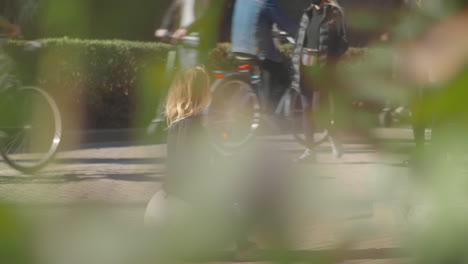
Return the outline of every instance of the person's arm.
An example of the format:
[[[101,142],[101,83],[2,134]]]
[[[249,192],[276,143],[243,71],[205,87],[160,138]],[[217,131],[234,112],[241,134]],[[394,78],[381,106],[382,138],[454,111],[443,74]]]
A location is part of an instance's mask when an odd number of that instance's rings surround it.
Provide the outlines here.
[[[339,42],[338,49],[338,56],[340,56],[344,54],[348,49],[349,48],[348,39],[346,35],[346,26],[344,21],[343,12],[340,11],[340,13],[337,19],[337,24],[338,30],[337,30]]]
[[[278,28],[287,32],[290,36],[295,37],[296,37],[297,31],[298,33],[299,26],[295,23],[288,17],[287,17],[277,4],[276,1],[272,1],[269,5],[269,8],[272,21],[273,21],[277,24]]]
[[[201,9],[200,14],[195,15],[195,20],[191,23],[182,28],[180,28],[176,31],[172,37],[177,39],[182,37],[186,35],[187,33],[192,32],[199,32],[204,30],[208,27],[212,26],[211,23],[218,22],[217,15],[221,9],[222,11],[224,0],[216,0],[214,1],[207,1],[203,3],[195,3],[203,6],[199,9]]]
[[[339,57],[345,53],[348,50],[349,46],[347,39],[346,31],[346,27],[344,21],[344,15],[342,11],[338,9],[335,9],[333,15],[335,16],[337,29],[336,30],[337,34],[337,38],[336,39],[338,42],[336,46],[336,56]]]
[[[160,38],[166,36],[166,35],[171,28],[176,24],[177,14],[178,11],[181,7],[181,1],[179,0],[174,0],[173,2],[167,10],[164,16],[160,27],[155,31],[154,36]]]
[[[185,29],[189,32],[197,32],[201,30],[209,23],[215,21],[214,17],[223,7],[222,3],[223,4],[226,0],[216,0],[212,1],[206,1],[202,4],[201,11],[199,10],[200,13],[196,15],[196,17],[194,21],[190,24],[185,27]]]
[[[200,15],[196,13],[196,6],[194,5],[199,5],[201,4],[194,1],[196,0],[187,0],[182,3],[181,11],[182,9],[182,18],[181,20],[182,22],[180,26],[174,33],[171,37],[174,39],[179,39],[183,37],[189,33],[187,32],[192,32],[197,30],[194,30],[194,25],[198,25],[200,21]]]

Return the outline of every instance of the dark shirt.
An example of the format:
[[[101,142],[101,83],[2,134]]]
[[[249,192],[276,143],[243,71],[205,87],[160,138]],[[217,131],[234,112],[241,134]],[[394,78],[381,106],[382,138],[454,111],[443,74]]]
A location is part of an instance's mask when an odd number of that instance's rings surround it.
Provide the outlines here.
[[[183,198],[193,197],[198,190],[194,187],[195,183],[208,180],[204,178],[209,175],[214,153],[214,149],[212,145],[209,141],[209,137],[202,123],[202,116],[193,116],[181,120],[172,124],[168,129],[167,144],[167,163],[168,177],[165,181],[165,190],[170,194]]]
[[[311,16],[310,22],[307,28],[305,44],[304,45],[305,48],[315,49],[319,49],[319,47],[320,27],[324,12],[323,13],[323,8],[318,9],[318,10],[314,7],[311,11],[312,15]]]

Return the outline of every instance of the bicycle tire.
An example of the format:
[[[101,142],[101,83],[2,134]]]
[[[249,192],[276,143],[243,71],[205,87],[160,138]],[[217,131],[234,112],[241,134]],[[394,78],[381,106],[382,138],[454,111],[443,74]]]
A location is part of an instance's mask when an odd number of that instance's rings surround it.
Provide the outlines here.
[[[261,109],[258,97],[250,83],[239,76],[232,76],[215,82],[212,87],[212,101],[207,110],[207,118],[206,125],[215,145],[217,149],[225,153],[229,153],[238,150],[247,144],[251,139],[255,137],[257,131],[260,125]]]
[[[61,142],[62,132],[62,122],[59,110],[55,102],[50,95],[41,89],[36,87],[20,87],[13,94],[12,102],[14,102],[14,122],[9,124],[8,128],[2,127],[5,131],[7,136],[3,140],[1,150],[1,154],[6,162],[13,168],[21,172],[30,174],[35,172],[47,165],[55,155]]]

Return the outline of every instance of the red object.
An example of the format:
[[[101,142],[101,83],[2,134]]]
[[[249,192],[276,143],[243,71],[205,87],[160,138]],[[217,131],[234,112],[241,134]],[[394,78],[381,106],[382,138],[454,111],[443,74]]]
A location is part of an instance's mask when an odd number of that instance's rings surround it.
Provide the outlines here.
[[[245,64],[238,66],[237,69],[240,70],[246,70],[250,69],[253,65],[249,64]]]
[[[219,79],[223,79],[224,78],[224,74],[215,74],[215,78]]]

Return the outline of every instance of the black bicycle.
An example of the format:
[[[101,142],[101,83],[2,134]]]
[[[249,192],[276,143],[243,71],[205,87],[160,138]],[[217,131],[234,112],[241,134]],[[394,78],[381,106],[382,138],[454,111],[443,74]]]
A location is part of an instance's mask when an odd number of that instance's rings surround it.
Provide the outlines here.
[[[234,54],[239,64],[236,71],[219,71],[215,72],[216,79],[212,86],[212,93],[213,97],[211,105],[207,110],[208,125],[213,135],[215,145],[224,152],[232,152],[244,146],[259,133],[260,128],[273,125],[293,135],[297,142],[305,146],[312,147],[305,137],[303,126],[303,120],[307,102],[301,91],[286,87],[284,93],[272,113],[261,100],[260,92],[262,84],[260,67],[257,58],[250,56]],[[295,40],[282,31],[273,33],[278,42],[293,44]],[[328,139],[328,132],[326,128],[322,133],[318,134],[314,141],[313,146],[321,144]]]
[[[19,80],[9,72],[10,63],[7,62],[8,58],[4,53],[0,52],[3,59],[0,59],[0,148],[1,154],[6,162],[13,168],[24,173],[33,173],[42,168],[53,158],[57,151],[61,141],[62,135],[62,122],[59,110],[55,102],[51,96],[43,90],[37,87],[31,86],[23,86]],[[30,49],[40,47],[37,43],[27,45]]]
[[[303,132],[303,114],[306,102],[300,91],[288,88],[279,101],[273,116],[266,113],[265,105],[261,102],[259,92],[262,84],[260,76],[260,68],[256,59],[252,57],[235,56],[239,63],[236,71],[213,71],[214,80],[211,87],[212,99],[210,106],[206,109],[205,114],[206,125],[215,145],[221,152],[228,154],[243,147],[259,134],[260,128],[265,127],[274,123],[289,130],[300,144],[310,146],[307,141]],[[163,102],[166,96],[161,96],[162,100],[156,112],[156,116],[151,122],[146,131],[150,135],[162,134],[167,125],[163,116]],[[169,52],[167,57],[164,78],[168,87],[177,65],[177,59],[180,55],[175,49]],[[163,38],[163,41],[191,48],[196,47],[197,40],[196,36],[188,36],[175,43]],[[283,43],[294,43],[294,39],[290,37],[284,32],[274,32],[275,39]],[[322,144],[328,137],[328,131],[326,130],[315,139],[314,145]],[[278,124],[280,119],[282,124]]]

